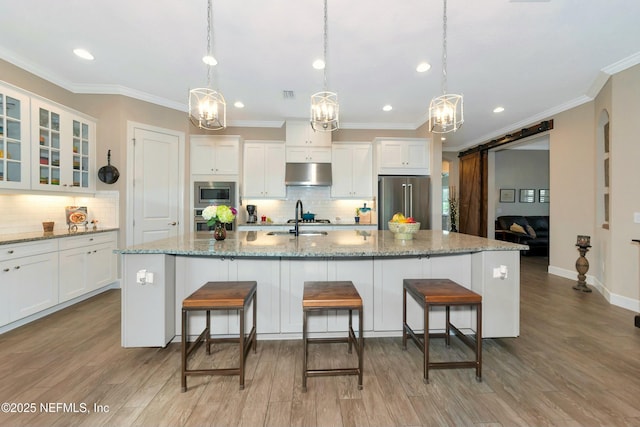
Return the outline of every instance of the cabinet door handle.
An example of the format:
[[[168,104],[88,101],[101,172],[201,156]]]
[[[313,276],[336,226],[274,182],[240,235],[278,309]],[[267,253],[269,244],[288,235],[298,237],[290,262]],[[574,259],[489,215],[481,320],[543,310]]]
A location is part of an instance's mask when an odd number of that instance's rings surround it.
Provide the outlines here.
[[[14,252],[14,250],[10,250],[6,252],[8,252],[8,254],[13,254]]]
[[[7,272],[11,270],[8,268],[3,269],[4,272]]]
[[[16,266],[13,268],[17,270],[20,269],[20,266],[18,265],[19,266]]]
[[[172,222],[168,223],[168,225],[175,226],[177,225],[177,222],[173,221],[175,222]]]

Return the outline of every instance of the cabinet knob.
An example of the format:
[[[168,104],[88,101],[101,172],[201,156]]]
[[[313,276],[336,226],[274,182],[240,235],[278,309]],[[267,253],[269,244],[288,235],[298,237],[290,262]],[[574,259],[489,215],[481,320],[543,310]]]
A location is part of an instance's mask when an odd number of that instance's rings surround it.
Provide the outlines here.
[[[14,252],[14,250],[10,250],[6,252],[8,252],[8,254],[13,254]]]
[[[3,269],[4,272],[7,272],[11,269],[8,268]]]
[[[175,226],[177,225],[177,222],[173,221],[175,222],[172,222],[168,223],[168,225]]]
[[[18,265],[19,266],[16,266],[13,268],[17,270],[20,269],[20,266]]]

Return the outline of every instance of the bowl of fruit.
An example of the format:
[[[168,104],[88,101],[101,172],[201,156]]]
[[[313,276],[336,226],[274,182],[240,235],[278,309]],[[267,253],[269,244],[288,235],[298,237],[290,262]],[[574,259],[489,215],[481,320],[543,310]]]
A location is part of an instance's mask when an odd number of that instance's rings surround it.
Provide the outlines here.
[[[394,239],[405,240],[409,240],[413,239],[414,234],[420,229],[420,223],[415,221],[414,217],[406,217],[401,213],[396,213],[388,223],[388,227],[390,231],[394,234]]]

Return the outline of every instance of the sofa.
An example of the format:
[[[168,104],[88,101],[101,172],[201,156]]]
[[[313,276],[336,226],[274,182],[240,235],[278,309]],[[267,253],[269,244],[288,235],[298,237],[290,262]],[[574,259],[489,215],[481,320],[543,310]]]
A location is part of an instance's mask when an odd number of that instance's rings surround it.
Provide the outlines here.
[[[496,239],[514,242],[528,245],[530,249],[524,254],[542,254],[547,255],[549,248],[549,216],[534,216],[506,215],[497,217],[495,224]]]

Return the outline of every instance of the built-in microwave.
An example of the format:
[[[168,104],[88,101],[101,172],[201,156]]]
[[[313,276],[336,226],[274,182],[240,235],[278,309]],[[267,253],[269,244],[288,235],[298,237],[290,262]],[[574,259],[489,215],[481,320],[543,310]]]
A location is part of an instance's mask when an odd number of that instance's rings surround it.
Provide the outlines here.
[[[236,182],[207,182],[199,181],[194,183],[194,208],[203,208],[210,205],[226,205],[231,207],[235,207],[235,196]]]

